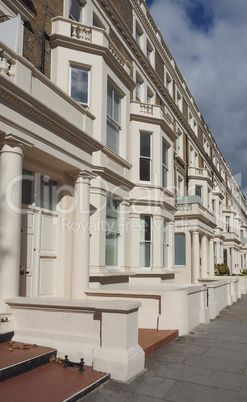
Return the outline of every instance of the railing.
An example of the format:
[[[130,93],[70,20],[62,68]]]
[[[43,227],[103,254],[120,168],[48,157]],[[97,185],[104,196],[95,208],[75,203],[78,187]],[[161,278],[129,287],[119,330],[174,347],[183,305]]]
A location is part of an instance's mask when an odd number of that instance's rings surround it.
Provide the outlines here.
[[[189,167],[188,171],[188,175],[191,176],[196,176],[200,177],[209,178],[209,174],[207,169],[200,168],[194,167]]]
[[[73,22],[71,25],[71,36],[78,39],[91,42],[91,34],[92,32],[91,27],[85,26],[79,23]]]
[[[188,218],[190,214],[195,215],[201,215],[207,218],[210,222],[215,222],[215,217],[213,213],[202,205],[201,197],[197,196],[185,196],[183,197],[178,197],[176,200],[176,204],[175,204],[178,213],[186,213],[186,218]],[[187,212],[189,213],[187,216]]]
[[[11,56],[4,50],[1,47],[0,49],[0,74],[2,74],[7,75],[10,79],[14,80],[15,78],[15,68],[16,60]]]
[[[164,119],[170,128],[173,129],[173,118],[171,114],[166,106],[162,107],[158,105],[151,104],[135,101],[131,101],[131,113],[134,114],[146,115],[151,116],[154,118],[160,119],[160,120]]]

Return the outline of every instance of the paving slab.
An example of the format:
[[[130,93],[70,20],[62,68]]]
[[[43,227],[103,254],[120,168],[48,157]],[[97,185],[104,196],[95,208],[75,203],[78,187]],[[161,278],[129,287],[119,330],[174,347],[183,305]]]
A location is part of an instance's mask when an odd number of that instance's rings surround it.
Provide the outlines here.
[[[187,336],[183,336],[157,351],[146,359],[146,366],[145,371],[128,383],[122,383],[111,380],[100,388],[80,400],[84,402],[140,402],[156,402],[160,401],[175,402],[247,402],[247,295],[243,295],[241,300],[221,312],[220,316],[211,322],[197,326]]]
[[[183,363],[188,366],[204,368],[221,371],[224,372],[239,374],[243,374],[246,366],[246,361],[241,361],[232,360],[234,361],[224,359],[220,359],[215,357],[199,356],[193,355],[186,359]]]

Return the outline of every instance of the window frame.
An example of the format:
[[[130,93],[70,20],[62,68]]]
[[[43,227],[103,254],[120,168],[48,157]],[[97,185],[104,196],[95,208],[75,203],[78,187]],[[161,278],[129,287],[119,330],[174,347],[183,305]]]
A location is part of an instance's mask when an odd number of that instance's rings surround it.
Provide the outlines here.
[[[162,143],[162,187],[164,188],[168,188],[169,184],[169,148],[170,148],[164,140],[163,138]],[[166,158],[167,160],[165,165],[164,161],[164,146],[166,149]],[[165,176],[166,178],[166,184],[165,181]],[[166,175],[163,173],[166,172]]]
[[[123,97],[118,90],[112,83],[108,81],[107,86],[107,99],[106,122],[106,146],[112,151],[118,155],[122,154],[121,153],[121,136],[122,128],[121,124],[122,118],[122,99]],[[110,134],[110,130],[109,132],[110,125],[116,135],[116,142],[115,147],[110,146],[110,140],[109,136]],[[111,115],[109,112],[109,102],[108,104],[109,98],[109,89],[111,92]],[[116,102],[115,104],[116,96],[119,101],[118,107],[119,109],[116,114]],[[118,116],[118,120],[114,119],[117,114]]]
[[[138,22],[139,21],[136,21],[135,28],[135,39],[139,47],[142,49],[143,41],[143,30]]]
[[[79,0],[69,0],[68,5],[68,18],[72,20],[73,21],[80,22],[78,23],[83,23],[83,19],[84,15],[83,9],[85,5],[85,3],[83,1]],[[79,15],[80,14],[78,21],[71,13],[71,5],[73,1],[78,3],[78,4],[80,7]]]
[[[120,224],[119,220],[120,216],[120,200],[113,196],[108,194],[106,198],[106,216],[105,220],[106,224],[105,239],[105,265],[107,269],[114,270],[119,270],[120,268],[120,235],[121,237],[120,230]],[[108,264],[107,263],[107,258],[108,258],[112,257],[110,256],[107,257],[107,247],[109,247],[109,243],[107,246],[107,234],[114,235],[116,236],[116,265]],[[115,219],[117,230],[112,230],[111,226],[110,229],[107,224],[107,219],[112,218],[110,219],[114,218],[108,214],[107,216],[107,213],[108,209],[109,209],[114,212],[112,213],[116,212],[116,217]],[[114,202],[114,206],[115,210],[115,212],[112,206]],[[115,208],[116,204],[118,208]],[[114,255],[113,258],[115,258]]]
[[[139,181],[143,183],[151,183],[152,181],[152,133],[143,131],[140,131],[139,142],[140,140],[140,146],[139,151],[140,149],[139,158]],[[149,180],[141,179],[142,169],[141,167],[142,161],[146,161],[148,160],[149,162]],[[149,138],[149,156],[145,155],[142,155],[142,142],[141,140],[142,136],[148,136]]]
[[[71,98],[73,99],[80,105],[86,109],[89,109],[90,101],[90,86],[91,70],[90,66],[78,65],[71,63],[70,68],[70,73],[69,78],[70,76],[69,87],[69,93]],[[74,70],[80,70],[87,73],[87,102],[85,102],[77,101],[72,95],[72,71]]]
[[[186,265],[186,240],[185,233],[175,233],[174,236],[174,265],[177,266],[185,267]],[[179,257],[179,262],[178,260],[178,257],[176,253],[177,244],[176,240],[178,237],[176,236],[183,236],[184,241],[183,242],[183,263],[180,263],[180,256]],[[181,250],[180,244],[179,247]]]

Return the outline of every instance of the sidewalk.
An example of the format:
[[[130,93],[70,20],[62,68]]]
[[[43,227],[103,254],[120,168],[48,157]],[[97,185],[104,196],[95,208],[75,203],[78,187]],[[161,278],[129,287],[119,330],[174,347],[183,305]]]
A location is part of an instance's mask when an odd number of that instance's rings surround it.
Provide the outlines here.
[[[188,335],[174,341],[156,352],[146,359],[146,368],[143,373],[127,384],[122,383],[111,380],[104,385],[82,399],[81,402],[156,402],[160,401],[179,402],[240,402],[247,401],[247,295],[243,295],[241,300],[223,310],[218,318],[208,324],[198,326]]]

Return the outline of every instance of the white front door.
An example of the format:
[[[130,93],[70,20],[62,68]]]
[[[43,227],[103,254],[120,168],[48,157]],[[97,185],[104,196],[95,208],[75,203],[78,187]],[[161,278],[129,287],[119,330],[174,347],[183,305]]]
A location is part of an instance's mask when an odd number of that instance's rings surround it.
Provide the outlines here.
[[[20,281],[19,292],[20,296],[33,297],[52,297],[56,295],[56,289],[55,285],[56,281],[57,245],[57,227],[56,198],[56,182],[50,180],[40,175],[25,171],[25,175],[23,179],[23,204],[26,204],[22,211],[21,224],[21,245],[20,268]]]
[[[20,296],[33,297],[50,297],[55,296],[55,281],[56,276],[57,246],[56,242],[57,234],[57,217],[56,213],[33,209],[28,210],[22,215],[21,238],[20,283]]]

